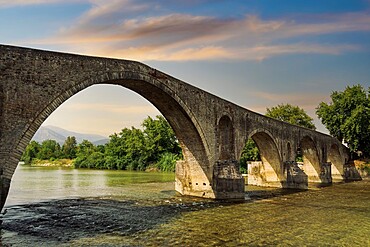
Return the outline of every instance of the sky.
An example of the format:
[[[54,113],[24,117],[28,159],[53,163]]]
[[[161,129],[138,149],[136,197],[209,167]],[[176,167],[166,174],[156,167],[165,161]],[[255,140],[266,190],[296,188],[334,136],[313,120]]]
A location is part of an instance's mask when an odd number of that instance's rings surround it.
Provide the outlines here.
[[[127,59],[140,61],[186,82],[251,110],[264,114],[267,108],[287,103],[301,107],[313,118],[318,131],[328,133],[315,114],[315,109],[322,101],[329,102],[332,91],[343,91],[346,86],[360,84],[366,88],[370,88],[370,0],[248,0],[240,1],[212,0],[162,0],[158,1],[140,0],[0,0],[0,43],[5,44],[88,55]],[[139,127],[146,115],[154,116],[160,113],[150,103],[132,91],[118,86],[99,85],[88,88],[72,97],[62,105],[45,121],[43,125],[54,125],[76,132],[100,134],[107,136],[126,127]]]

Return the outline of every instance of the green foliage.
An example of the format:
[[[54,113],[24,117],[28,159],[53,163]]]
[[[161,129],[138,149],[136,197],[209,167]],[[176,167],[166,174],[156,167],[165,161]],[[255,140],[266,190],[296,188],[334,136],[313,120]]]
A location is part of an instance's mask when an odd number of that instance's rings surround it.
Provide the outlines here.
[[[133,128],[130,129],[126,128],[122,130],[119,134],[114,134],[110,136],[110,140],[107,144],[105,148],[105,153],[108,158],[108,162],[106,164],[108,169],[116,169],[120,170],[125,169],[137,169],[140,163],[145,163],[147,155],[145,141],[143,132],[139,129]]]
[[[176,161],[180,159],[178,155],[177,154],[169,153],[163,153],[160,158],[158,162],[156,164],[157,169],[162,170],[160,171],[174,172],[175,170]]]
[[[240,168],[242,173],[247,173],[247,162],[250,161],[258,161],[260,160],[260,156],[258,148],[253,140],[254,139],[249,138],[246,143],[243,149],[240,160]]]
[[[42,142],[41,146],[37,155],[37,158],[42,160],[53,159],[57,159],[61,157],[62,156],[61,149],[60,145],[54,140],[46,140]]]
[[[72,159],[76,158],[76,152],[77,142],[75,137],[73,136],[69,136],[65,141],[62,147],[62,151],[63,157],[68,159]]]
[[[273,118],[296,125],[304,127],[315,130],[316,128],[314,124],[313,123],[313,118],[307,115],[307,113],[302,109],[297,106],[293,106],[289,104],[282,104],[277,106],[270,108],[272,109],[267,108],[266,116]]]
[[[143,134],[144,132],[146,146],[147,156],[148,154],[147,161],[150,162],[154,162],[158,161],[163,154],[168,152],[175,154],[181,154],[181,149],[178,143],[174,133],[172,129],[169,124],[163,116],[156,116],[156,119],[153,119],[149,116],[143,121],[142,126],[144,129]]]
[[[361,151],[365,156],[370,157],[370,88],[368,92],[360,85],[355,85],[351,87],[347,86],[343,92],[334,91],[331,95],[332,102],[329,103],[321,102],[317,108],[316,113],[331,134],[339,140],[347,143],[349,148],[353,152]]]
[[[97,152],[93,152],[88,156],[82,156],[77,155],[77,157],[74,162],[74,167],[77,168],[90,168],[101,169],[105,169],[105,161],[104,154],[100,152],[96,151]]]
[[[137,129],[133,127],[131,129],[127,128],[122,129],[120,133],[111,135],[109,142],[105,145],[96,146],[89,141],[83,140],[78,146],[75,137],[68,137],[61,148],[60,145],[53,140],[44,141],[41,145],[36,142],[31,142],[26,149],[22,157],[26,163],[30,163],[33,159],[56,160],[62,158],[74,159],[73,164],[75,168],[88,168],[105,169],[122,170],[126,169],[131,170],[145,170],[148,166],[157,167],[157,169],[164,171],[174,171],[176,162],[182,156],[180,147],[173,131],[168,122],[161,116],[156,116],[155,119],[148,117],[142,122],[143,130]]]
[[[132,127],[131,129],[125,128],[118,134],[114,134],[110,136],[110,140],[105,147],[105,151],[106,169],[112,169],[144,170],[150,165],[158,162],[163,159],[163,155],[166,157],[169,156],[164,154],[170,153],[174,155],[181,156],[181,149],[172,129],[163,116],[156,116],[156,119],[149,117],[144,120],[142,124],[143,130],[137,129]]]
[[[35,141],[31,141],[29,145],[26,148],[26,149],[23,154],[21,158],[21,160],[25,162],[25,164],[30,165],[32,161],[38,157],[38,154],[40,150],[41,146],[38,142]]]
[[[95,163],[95,160],[92,159],[93,154],[97,151],[95,146],[94,145],[94,144],[87,140],[83,140],[78,146],[77,144],[76,156],[77,156],[73,164],[75,168],[93,168]]]
[[[303,156],[301,155],[297,155],[295,159],[296,162],[303,162]]]

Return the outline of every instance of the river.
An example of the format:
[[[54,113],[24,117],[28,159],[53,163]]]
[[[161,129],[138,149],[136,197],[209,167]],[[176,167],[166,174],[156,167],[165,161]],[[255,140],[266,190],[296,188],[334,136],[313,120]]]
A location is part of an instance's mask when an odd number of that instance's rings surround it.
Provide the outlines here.
[[[247,186],[246,200],[242,202],[224,202],[180,196],[174,190],[174,173],[168,173],[89,170],[19,166],[14,175],[6,205],[1,218],[1,246],[226,246],[370,246],[370,180],[356,182],[336,184],[332,186],[308,191],[287,190]]]

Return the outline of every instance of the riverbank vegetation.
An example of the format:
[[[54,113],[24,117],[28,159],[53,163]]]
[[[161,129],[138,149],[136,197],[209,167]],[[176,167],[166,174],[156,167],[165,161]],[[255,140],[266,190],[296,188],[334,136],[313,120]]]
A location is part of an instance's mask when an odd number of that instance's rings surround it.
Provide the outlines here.
[[[68,161],[70,161],[70,165],[76,168],[110,169],[117,170],[150,170],[173,171],[175,170],[176,161],[182,158],[181,149],[173,131],[168,122],[161,116],[156,116],[156,118],[147,117],[142,124],[143,129],[131,128],[125,128],[119,133],[112,134],[107,144],[103,145],[94,145],[91,141],[85,140],[78,145],[75,136],[68,137],[62,146],[54,140],[46,140],[41,143],[33,141],[28,145],[21,159],[26,165],[40,165],[44,164],[68,166]]]
[[[347,144],[351,152],[361,157],[370,158],[370,87],[367,92],[361,85],[356,85],[352,86],[348,86],[343,92],[334,91],[331,95],[331,103],[321,102],[317,108],[316,113],[332,136],[336,137],[338,140]]]

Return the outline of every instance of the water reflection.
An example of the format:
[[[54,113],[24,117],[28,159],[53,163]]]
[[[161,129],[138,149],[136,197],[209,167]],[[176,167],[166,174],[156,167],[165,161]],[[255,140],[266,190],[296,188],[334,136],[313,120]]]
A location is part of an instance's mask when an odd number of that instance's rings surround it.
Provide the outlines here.
[[[116,196],[130,196],[139,183],[144,187],[151,183],[174,182],[174,173],[151,173],[143,172],[121,171],[100,170],[78,169],[74,169],[55,167],[35,167],[19,166],[14,174],[9,193],[5,206],[21,204],[27,204],[40,201],[65,198],[107,196],[105,195]]]

